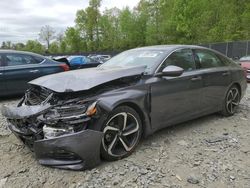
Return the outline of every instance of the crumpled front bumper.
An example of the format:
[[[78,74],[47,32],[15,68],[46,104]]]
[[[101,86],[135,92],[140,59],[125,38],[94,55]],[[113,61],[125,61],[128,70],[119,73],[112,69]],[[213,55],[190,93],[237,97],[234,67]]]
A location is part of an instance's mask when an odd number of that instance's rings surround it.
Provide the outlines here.
[[[9,123],[9,128],[15,135],[18,138],[33,151],[34,151],[39,163],[43,165],[60,168],[66,169],[79,170],[89,169],[94,167],[101,162],[100,157],[100,149],[101,143],[103,136],[102,132],[86,129],[78,132],[66,134],[56,137],[49,139],[44,139],[41,133],[41,128],[36,128],[31,122],[25,121],[30,117],[35,117],[42,113],[50,106],[46,105],[44,106],[35,106],[29,107],[25,106],[15,107],[2,107],[2,114],[8,119]],[[29,125],[21,126],[13,125],[17,122],[21,122]]]
[[[34,142],[34,151],[37,158],[40,164],[59,168],[77,170],[89,169],[94,167],[100,163],[100,151],[101,141],[104,133],[100,132],[91,130],[85,130],[83,131],[72,134],[58,137],[57,138],[40,140]]]
[[[49,166],[58,168],[76,170],[81,170],[90,169],[96,166],[101,162],[100,155],[100,149],[103,133],[101,132],[87,129],[80,132],[75,133],[61,136],[51,139],[44,139],[38,140],[33,142],[29,137],[30,136],[23,135],[13,130],[11,124],[9,127],[15,135],[29,147],[32,145],[32,149],[35,153],[35,155],[41,165]],[[29,143],[32,142],[32,144]]]

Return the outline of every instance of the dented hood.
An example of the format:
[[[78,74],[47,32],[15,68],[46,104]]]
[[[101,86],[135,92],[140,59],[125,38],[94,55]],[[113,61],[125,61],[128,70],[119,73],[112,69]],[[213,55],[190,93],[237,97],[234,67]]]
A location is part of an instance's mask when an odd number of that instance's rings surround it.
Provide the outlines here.
[[[83,69],[61,73],[45,76],[34,80],[30,82],[29,83],[33,85],[36,85],[44,87],[56,92],[62,93],[63,92],[72,92],[88,90],[94,87],[120,78],[139,75],[143,73],[144,72],[146,67],[144,66],[140,66],[138,67],[132,67],[126,68],[116,67],[112,68],[108,67],[99,67],[93,68]]]

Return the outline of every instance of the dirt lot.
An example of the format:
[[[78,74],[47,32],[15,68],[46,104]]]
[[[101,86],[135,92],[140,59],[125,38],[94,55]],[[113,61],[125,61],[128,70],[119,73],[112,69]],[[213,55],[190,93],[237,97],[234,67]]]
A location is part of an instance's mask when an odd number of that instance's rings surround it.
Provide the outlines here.
[[[222,187],[250,188],[250,88],[248,88],[247,94],[243,99],[236,115],[232,117],[225,118],[215,114],[165,129],[142,141],[134,154],[128,158],[115,162],[103,162],[101,165],[90,171],[76,172],[50,168],[39,165],[30,151],[19,142],[6,128],[6,122],[0,115],[0,187],[62,187],[169,187],[173,188],[186,187],[209,187],[213,188],[217,187],[224,188]],[[0,102],[0,106],[4,104],[15,103],[17,100],[5,100]]]

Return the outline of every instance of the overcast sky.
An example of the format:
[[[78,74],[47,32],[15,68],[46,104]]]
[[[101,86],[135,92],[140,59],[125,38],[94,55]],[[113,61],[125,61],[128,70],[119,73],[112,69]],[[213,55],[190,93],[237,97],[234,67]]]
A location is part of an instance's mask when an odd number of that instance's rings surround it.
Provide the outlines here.
[[[76,13],[77,10],[86,8],[88,5],[88,0],[23,0],[0,0],[0,42],[5,41],[20,42],[24,42],[30,39],[38,39],[38,34],[41,27],[45,25],[49,25],[55,28],[59,32],[64,30],[69,26],[73,26]],[[121,8],[128,6],[132,8],[138,4],[139,0],[126,0],[122,1],[116,0],[102,0],[102,5],[101,10],[108,8],[116,7]]]

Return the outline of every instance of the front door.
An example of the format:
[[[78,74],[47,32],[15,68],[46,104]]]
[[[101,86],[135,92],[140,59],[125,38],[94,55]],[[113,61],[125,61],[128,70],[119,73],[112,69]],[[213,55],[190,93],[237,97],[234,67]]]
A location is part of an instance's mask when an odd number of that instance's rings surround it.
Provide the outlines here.
[[[200,74],[196,69],[196,67],[193,55],[192,50],[188,49],[182,49],[175,52],[171,54],[161,66],[157,72],[161,72],[166,66],[173,65],[178,66],[184,69],[184,73],[179,77],[162,77],[157,79],[151,86],[151,119],[154,131],[155,130],[177,123],[190,119],[199,114],[202,89],[202,78]]]

